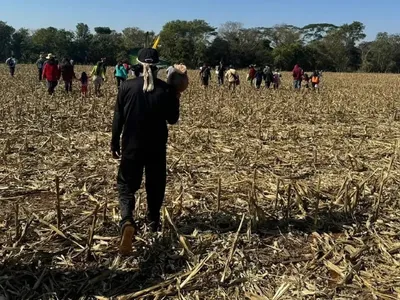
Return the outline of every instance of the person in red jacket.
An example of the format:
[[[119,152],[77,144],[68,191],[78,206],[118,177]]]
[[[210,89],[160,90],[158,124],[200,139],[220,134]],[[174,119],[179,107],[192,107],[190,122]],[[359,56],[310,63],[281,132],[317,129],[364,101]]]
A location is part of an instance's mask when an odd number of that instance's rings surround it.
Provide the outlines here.
[[[294,87],[296,90],[300,90],[301,88],[301,84],[304,72],[303,71],[301,67],[297,64],[294,66],[293,73]]]
[[[250,83],[253,87],[253,82],[255,78],[256,72],[256,70],[254,66],[252,65],[249,66],[248,81],[250,81]]]
[[[55,58],[51,53],[46,57],[47,61],[43,70],[43,79],[46,79],[47,83],[47,86],[49,94],[51,95],[53,94],[56,87],[60,78],[60,70],[58,65],[56,61],[55,62]]]

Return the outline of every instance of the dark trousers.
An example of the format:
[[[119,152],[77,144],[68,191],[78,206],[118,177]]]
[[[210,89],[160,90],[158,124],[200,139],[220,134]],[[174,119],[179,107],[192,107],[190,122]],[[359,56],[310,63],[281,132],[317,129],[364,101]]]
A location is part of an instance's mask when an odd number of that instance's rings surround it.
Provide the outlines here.
[[[10,72],[10,75],[13,77],[15,73],[15,67],[11,67],[9,68]]]
[[[139,149],[130,154],[129,158],[122,156],[117,179],[117,184],[119,195],[119,201],[122,219],[120,225],[122,226],[125,222],[130,221],[134,225],[133,214],[135,206],[135,192],[138,191],[141,185],[143,174],[143,170],[145,170],[145,184],[147,196],[147,204],[148,210],[147,215],[148,221],[158,223],[160,219],[160,210],[164,199],[166,182],[166,147],[163,148],[146,150]]]
[[[269,89],[271,86],[271,81],[265,81],[266,87]]]
[[[39,81],[43,80],[42,79],[42,74],[43,70],[44,69],[40,68],[38,70]]]
[[[223,85],[224,83],[224,76],[218,76],[218,81],[219,85]]]
[[[47,81],[47,84],[48,92],[51,96],[54,93],[55,89],[58,84],[58,81]]]
[[[262,83],[262,79],[256,79],[256,88],[259,89],[260,88]]]
[[[65,90],[68,94],[68,92],[72,92],[72,80],[68,81],[69,80],[65,81],[64,82]]]
[[[116,77],[117,82],[117,86],[120,87],[121,83],[125,81],[125,79],[121,77]]]

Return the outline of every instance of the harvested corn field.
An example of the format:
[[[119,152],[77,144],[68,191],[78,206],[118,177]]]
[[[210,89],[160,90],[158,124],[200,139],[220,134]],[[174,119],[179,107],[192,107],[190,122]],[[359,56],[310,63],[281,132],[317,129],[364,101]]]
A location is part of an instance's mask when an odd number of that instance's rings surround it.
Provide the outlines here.
[[[190,86],[181,99],[181,118],[179,124],[170,128],[168,152],[168,179],[162,233],[152,234],[143,222],[146,211],[146,194],[142,190],[137,197],[136,216],[141,229],[134,243],[135,254],[127,258],[118,256],[119,228],[119,213],[115,180],[118,164],[109,153],[113,110],[117,89],[113,82],[106,82],[102,97],[81,98],[76,85],[73,96],[64,95],[59,87],[54,97],[48,96],[44,85],[37,82],[34,66],[19,66],[15,79],[9,76],[5,67],[0,70],[0,161],[0,241],[1,245],[0,294],[7,299],[167,299],[368,299],[400,299],[400,215],[398,141],[400,134],[400,87],[398,75],[324,74],[320,93],[295,93],[291,88],[291,75],[283,73],[281,90],[256,90],[244,80],[233,94],[213,82],[207,91],[201,88],[197,72],[190,71]]]

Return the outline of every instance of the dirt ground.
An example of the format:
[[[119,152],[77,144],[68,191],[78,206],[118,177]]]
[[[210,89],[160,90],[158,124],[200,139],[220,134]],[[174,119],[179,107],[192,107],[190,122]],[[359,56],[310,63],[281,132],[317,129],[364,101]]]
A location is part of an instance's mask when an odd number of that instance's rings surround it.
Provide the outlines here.
[[[130,257],[119,257],[117,252],[119,212],[115,182],[118,163],[109,153],[113,111],[117,90],[110,70],[100,98],[80,98],[76,81],[72,95],[64,95],[61,84],[54,97],[47,96],[44,83],[37,82],[35,66],[18,66],[15,79],[10,77],[4,66],[0,70],[0,265],[0,296],[9,299],[130,299],[400,299],[400,215],[398,142],[400,135],[400,81],[397,75],[324,73],[319,93],[303,90],[300,94],[292,91],[290,74],[284,72],[281,90],[257,90],[244,80],[246,73],[241,73],[242,83],[234,93],[217,86],[215,77],[207,90],[201,88],[197,72],[190,71],[190,87],[181,98],[181,117],[178,125],[171,127],[168,148],[168,179],[162,233],[151,234],[145,225],[146,195],[142,188],[138,194],[135,215],[141,229],[135,240],[135,253]],[[89,67],[77,66],[77,71],[90,71]]]

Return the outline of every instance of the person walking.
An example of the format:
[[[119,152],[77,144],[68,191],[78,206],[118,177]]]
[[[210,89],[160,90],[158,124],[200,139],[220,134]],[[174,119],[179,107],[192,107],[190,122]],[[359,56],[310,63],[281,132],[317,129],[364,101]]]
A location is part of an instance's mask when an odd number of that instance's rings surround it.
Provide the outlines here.
[[[304,73],[302,69],[299,65],[300,64],[296,64],[292,72],[293,78],[293,85],[295,90],[300,90],[301,88],[301,84],[303,76],[303,72]]]
[[[218,83],[219,85],[223,85],[224,83],[224,77],[226,69],[222,62],[221,62],[219,66],[218,72],[217,77],[218,75]]]
[[[203,88],[207,88],[209,84],[209,82],[211,78],[211,72],[210,67],[206,64],[204,64],[200,71],[201,82],[203,87]]]
[[[87,97],[89,81],[89,79],[86,73],[87,72],[82,72],[80,78],[79,78],[81,89],[81,96],[85,98]]]
[[[239,75],[232,65],[231,64],[228,70],[225,74],[225,77],[228,81],[228,86],[229,90],[235,90],[237,85],[239,85],[240,81],[239,80]]]
[[[311,78],[312,88],[314,91],[318,91],[319,92],[320,76],[318,71],[314,71]]]
[[[259,89],[260,89],[263,79],[265,76],[263,71],[261,67],[256,71],[255,77],[256,83],[256,88]]]
[[[249,68],[249,72],[247,78],[247,79],[250,83],[252,87],[253,86],[253,82],[255,78],[256,70],[254,66],[252,65],[250,65]]]
[[[117,82],[117,87],[119,88],[121,84],[121,82],[124,82],[127,78],[128,75],[125,67],[122,62],[123,61],[119,61],[115,67],[114,74],[114,76]]]
[[[160,230],[160,210],[165,196],[166,178],[166,147],[168,136],[167,123],[174,124],[178,122],[180,111],[180,93],[177,89],[156,77],[156,64],[160,61],[157,49],[145,48],[139,51],[137,60],[142,65],[142,76],[128,81],[120,87],[116,102],[112,128],[111,151],[114,158],[121,158],[117,179],[121,217],[121,239],[119,249],[120,254],[127,255],[132,251],[132,240],[137,230],[133,216],[133,212],[135,205],[135,192],[140,188],[144,169],[145,169],[147,200],[147,218],[150,228],[153,232]],[[120,136],[122,132],[122,154],[120,148]]]
[[[99,61],[93,69],[90,75],[93,79],[95,95],[98,97],[101,96],[101,92],[100,90],[103,83],[106,79],[106,73],[104,65],[105,64],[101,61]]]
[[[9,71],[11,76],[14,77],[15,73],[16,63],[17,63],[15,58],[14,55],[12,55],[6,60],[5,64],[9,67]]]
[[[276,69],[276,70],[273,74],[273,87],[275,90],[279,89],[280,85],[281,85],[281,79],[282,75],[280,73],[278,69]]]
[[[263,71],[264,73],[264,79],[266,87],[267,88],[269,89],[270,88],[272,83],[273,83],[273,74],[272,69],[271,67],[267,65],[267,67],[266,65]]]
[[[60,78],[61,72],[60,74],[60,69],[57,62],[56,61],[54,56],[50,53],[49,53],[47,57],[46,56],[47,61],[45,65],[44,65],[42,77],[47,80],[47,85],[48,93],[53,96],[56,87]]]
[[[73,66],[68,58],[64,58],[61,65],[61,76],[64,82],[64,85],[66,93],[72,92],[72,85],[73,79],[76,79],[76,77]]]
[[[37,59],[36,64],[38,71],[39,82],[40,81],[42,81],[42,78],[43,68],[46,60],[45,57],[43,53],[41,53],[38,60]]]

